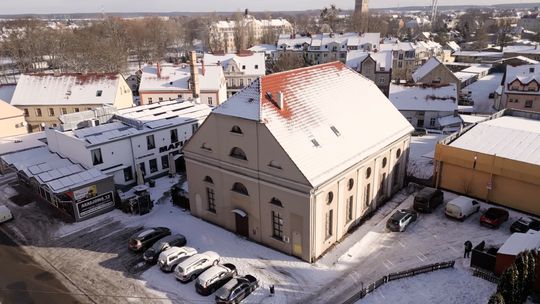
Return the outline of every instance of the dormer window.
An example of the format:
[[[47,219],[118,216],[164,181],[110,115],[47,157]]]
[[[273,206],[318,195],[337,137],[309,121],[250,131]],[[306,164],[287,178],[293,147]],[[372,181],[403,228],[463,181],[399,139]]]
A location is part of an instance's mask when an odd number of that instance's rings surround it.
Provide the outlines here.
[[[247,157],[244,151],[241,149],[237,147],[235,147],[231,150],[230,155],[230,156],[234,158],[243,160],[247,160]]]
[[[273,160],[267,165],[270,167],[277,169],[282,169],[281,163],[278,162],[274,160]]]
[[[243,134],[243,133],[241,129],[239,126],[235,125],[236,126],[233,126],[230,132],[238,134]]]
[[[97,90],[96,95],[97,97],[101,97],[103,92],[102,90]]]

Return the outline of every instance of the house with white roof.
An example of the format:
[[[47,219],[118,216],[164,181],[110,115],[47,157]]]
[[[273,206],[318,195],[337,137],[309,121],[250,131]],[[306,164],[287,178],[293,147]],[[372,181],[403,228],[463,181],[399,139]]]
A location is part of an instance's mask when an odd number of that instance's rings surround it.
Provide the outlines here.
[[[463,122],[458,114],[458,92],[455,84],[431,85],[402,85],[392,84],[390,87],[390,94],[389,98],[392,103],[400,112],[414,127],[432,129],[436,129],[448,132],[460,128]]]
[[[513,233],[497,251],[495,267],[495,273],[500,276],[506,269],[512,265],[519,254],[526,251],[538,251],[540,248],[540,232],[531,229],[525,233]],[[537,274],[540,270],[540,266],[537,263],[535,271]],[[540,284],[539,280],[535,280],[535,287],[538,288]]]
[[[256,78],[266,74],[265,55],[262,53],[253,53],[249,51],[236,54],[226,54],[220,55],[208,54],[204,54],[203,60],[205,65],[214,65],[222,67],[225,76],[227,88],[227,96],[230,97],[251,83]]]
[[[227,97],[227,90],[225,76],[222,67],[217,65],[210,65],[203,62],[195,63],[167,64],[159,63],[143,67],[139,88],[140,104],[145,105],[168,100],[185,99],[194,98],[205,104],[216,106],[225,101]],[[192,52],[192,58],[194,58],[194,52]]]
[[[30,131],[43,130],[47,127],[56,127],[59,123],[58,116],[65,114],[94,109],[106,105],[114,106],[119,109],[131,107],[134,103],[131,89],[121,74],[105,74],[89,73],[85,74],[75,73],[66,73],[64,74],[25,74],[21,75],[11,101],[11,105],[16,107],[23,111]]]
[[[413,42],[403,42],[396,40],[395,42],[382,44],[380,46],[380,50],[391,50],[393,53],[393,70],[392,74],[394,80],[412,80],[412,73],[420,66],[427,62],[431,56],[443,61],[444,54],[441,45],[432,41],[423,42],[425,41]]]
[[[189,186],[191,214],[216,224],[250,239],[307,261],[313,262],[346,234],[348,230],[374,211],[403,186],[407,163],[412,126],[394,107],[374,83],[338,62],[334,62],[260,77],[213,111],[184,148]]]
[[[500,97],[496,102],[496,108],[501,109],[505,108],[520,109],[531,111],[540,112],[540,64],[531,64],[529,65],[523,65],[514,67],[510,65],[507,65],[505,74],[503,81],[502,93]]]
[[[438,59],[435,57],[431,57],[426,63],[421,66],[412,74],[412,78],[415,83],[420,84],[455,84],[460,91],[462,81],[447,67]]]
[[[27,125],[23,111],[17,108],[12,106],[6,102],[0,99],[0,138],[13,136],[20,135],[28,133]]]
[[[444,189],[535,215],[540,215],[540,206],[537,201],[540,196],[540,142],[540,113],[511,109],[507,109],[491,116],[489,120],[474,124],[438,143],[435,150],[435,173],[436,187]]]
[[[390,85],[392,78],[392,51],[367,52],[360,50],[352,50],[347,53],[346,65],[374,82],[385,95],[388,96]]]

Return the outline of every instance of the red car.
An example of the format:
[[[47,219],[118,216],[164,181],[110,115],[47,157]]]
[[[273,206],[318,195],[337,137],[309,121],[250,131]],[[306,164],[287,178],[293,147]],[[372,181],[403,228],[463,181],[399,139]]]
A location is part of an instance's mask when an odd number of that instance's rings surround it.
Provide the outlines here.
[[[507,210],[500,208],[496,208],[492,207],[487,210],[480,218],[480,224],[492,228],[497,228],[503,223],[508,220],[509,216],[509,214]]]

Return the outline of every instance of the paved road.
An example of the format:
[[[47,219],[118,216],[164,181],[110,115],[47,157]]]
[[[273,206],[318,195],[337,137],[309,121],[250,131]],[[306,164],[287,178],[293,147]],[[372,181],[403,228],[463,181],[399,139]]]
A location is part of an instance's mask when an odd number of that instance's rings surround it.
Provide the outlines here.
[[[81,303],[76,296],[72,296],[66,288],[53,274],[45,270],[30,257],[6,235],[4,231],[0,228],[0,303],[5,304],[15,303],[19,304],[32,303],[56,303],[60,304],[73,303]]]

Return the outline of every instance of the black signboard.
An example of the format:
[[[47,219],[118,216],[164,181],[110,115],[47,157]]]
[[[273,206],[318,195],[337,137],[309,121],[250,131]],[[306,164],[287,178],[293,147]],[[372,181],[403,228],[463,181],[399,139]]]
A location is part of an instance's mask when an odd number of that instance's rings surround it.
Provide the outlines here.
[[[113,206],[114,204],[112,191],[99,196],[97,196],[82,202],[76,204],[78,213],[80,218],[84,218],[89,216],[102,210]]]

